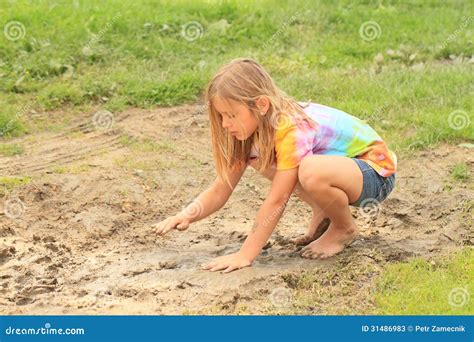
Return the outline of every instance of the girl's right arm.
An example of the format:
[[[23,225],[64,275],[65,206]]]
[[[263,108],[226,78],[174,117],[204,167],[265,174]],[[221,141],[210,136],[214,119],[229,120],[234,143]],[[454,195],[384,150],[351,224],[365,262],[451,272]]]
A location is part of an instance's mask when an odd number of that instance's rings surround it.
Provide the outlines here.
[[[190,204],[179,213],[153,225],[155,232],[159,234],[164,234],[173,229],[184,230],[188,228],[189,224],[200,220],[210,215],[220,209],[226,203],[245,171],[247,165],[245,165],[234,171],[229,173],[229,180],[232,186],[232,189],[227,183],[220,181],[218,176],[214,181],[209,188],[204,191]]]

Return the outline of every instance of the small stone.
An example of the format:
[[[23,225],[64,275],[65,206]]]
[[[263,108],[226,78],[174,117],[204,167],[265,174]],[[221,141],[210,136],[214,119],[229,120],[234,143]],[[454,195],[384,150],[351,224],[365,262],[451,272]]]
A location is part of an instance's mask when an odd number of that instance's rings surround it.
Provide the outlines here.
[[[145,175],[144,171],[140,169],[136,169],[136,171],[135,169],[133,173],[136,177],[137,176],[141,178],[146,178]]]
[[[395,228],[398,228],[404,225],[404,222],[396,218],[390,218],[387,223],[387,225],[391,226]]]
[[[374,62],[377,64],[383,64],[384,60],[384,57],[382,53],[378,53],[374,58]]]

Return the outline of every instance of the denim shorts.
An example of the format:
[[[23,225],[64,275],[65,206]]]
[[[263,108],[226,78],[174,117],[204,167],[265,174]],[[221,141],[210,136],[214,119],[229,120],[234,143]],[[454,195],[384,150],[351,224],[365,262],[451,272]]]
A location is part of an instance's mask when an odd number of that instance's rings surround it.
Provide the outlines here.
[[[386,199],[393,189],[395,184],[395,174],[390,175],[389,177],[384,177],[378,174],[369,164],[364,161],[360,159],[355,158],[351,158],[356,162],[360,169],[363,175],[363,186],[361,194],[358,200],[349,205],[357,207],[363,206],[367,203],[371,202],[375,202],[379,203]]]

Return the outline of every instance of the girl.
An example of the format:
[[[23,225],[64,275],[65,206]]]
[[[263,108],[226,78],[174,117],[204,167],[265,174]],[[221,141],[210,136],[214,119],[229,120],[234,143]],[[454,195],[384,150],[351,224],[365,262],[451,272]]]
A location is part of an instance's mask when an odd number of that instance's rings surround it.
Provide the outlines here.
[[[396,157],[376,132],[364,122],[339,110],[314,103],[298,103],[279,89],[264,68],[253,59],[245,58],[234,60],[220,68],[207,87],[206,97],[210,122],[213,153],[217,174],[215,181],[188,206],[178,214],[156,224],[155,231],[163,235],[172,229],[185,230],[189,224],[204,218],[216,211],[224,205],[241,178],[247,166],[250,165],[272,181],[271,190],[259,210],[252,228],[241,248],[237,253],[219,257],[201,266],[207,270],[228,272],[251,265],[263,248],[278,222],[290,197],[293,192],[312,207],[313,214],[305,235],[292,241],[298,245],[307,244],[302,250],[301,256],[307,258],[329,258],[340,251],[358,235],[358,229],[352,217],[349,206],[360,206],[377,204],[385,199],[394,187],[396,164]]]

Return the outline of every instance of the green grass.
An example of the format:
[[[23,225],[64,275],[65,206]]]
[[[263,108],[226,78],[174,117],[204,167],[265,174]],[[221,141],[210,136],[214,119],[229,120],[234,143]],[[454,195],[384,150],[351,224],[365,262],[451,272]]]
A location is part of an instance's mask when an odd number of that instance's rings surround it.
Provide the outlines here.
[[[27,133],[31,127],[26,115],[32,110],[38,111],[87,109],[98,105],[112,111],[118,111],[130,106],[137,107],[167,106],[196,101],[201,95],[207,81],[218,66],[235,57],[250,56],[257,58],[271,73],[280,87],[300,100],[311,100],[339,108],[367,120],[396,151],[411,151],[442,142],[473,141],[472,124],[455,130],[449,124],[449,113],[461,109],[472,122],[471,76],[474,66],[466,61],[473,56],[472,21],[466,21],[473,8],[469,1],[433,2],[419,1],[398,2],[392,1],[355,3],[351,1],[278,1],[277,6],[271,1],[180,2],[118,1],[87,2],[61,1],[29,1],[23,0],[10,3],[0,9],[1,26],[14,20],[22,23],[26,30],[25,37],[14,42],[0,36],[0,132],[8,137]],[[376,21],[381,29],[380,38],[366,42],[358,35],[361,24],[368,21]],[[196,20],[203,28],[202,36],[194,41],[185,40],[182,35],[183,24]],[[380,53],[384,56],[383,61],[373,59]]]
[[[6,176],[2,176],[4,177],[0,177],[0,195],[4,195],[8,193],[16,187],[22,186],[27,184],[31,182],[31,177],[18,177],[14,176],[10,177]]]
[[[82,165],[59,165],[55,166],[50,170],[54,173],[57,174],[67,174],[65,173],[72,174],[77,174],[88,171],[92,168],[90,166],[85,164],[80,164]]]
[[[18,155],[23,153],[23,149],[21,145],[15,144],[0,144],[0,156],[11,156]]]
[[[463,250],[448,257],[435,259],[431,262],[421,259],[417,259],[404,263],[388,265],[377,282],[375,294],[376,314],[445,314],[449,315],[474,314],[473,288],[474,280],[474,251],[471,247]]]
[[[267,314],[306,314],[358,315],[362,314],[373,315],[389,314],[394,315],[453,314],[453,315],[470,314],[474,312],[473,288],[474,280],[474,249],[469,246],[446,255],[439,256],[430,260],[419,258],[413,258],[403,262],[387,263],[377,249],[367,253],[358,253],[342,257],[328,267],[318,267],[300,272],[290,272],[282,275],[292,299],[289,305],[282,308],[269,306]],[[269,301],[266,294],[260,299]]]
[[[470,171],[468,166],[466,163],[462,162],[457,164],[452,168],[451,172],[451,176],[455,181],[466,182],[469,180],[470,176]]]

